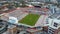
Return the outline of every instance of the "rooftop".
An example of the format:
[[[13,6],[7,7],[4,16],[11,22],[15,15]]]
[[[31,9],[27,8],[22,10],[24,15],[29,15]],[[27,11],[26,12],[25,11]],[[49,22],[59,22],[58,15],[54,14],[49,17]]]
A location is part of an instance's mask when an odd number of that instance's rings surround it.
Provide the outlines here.
[[[60,19],[60,13],[55,13],[57,14],[54,14],[48,17],[54,19],[56,19],[54,18]]]

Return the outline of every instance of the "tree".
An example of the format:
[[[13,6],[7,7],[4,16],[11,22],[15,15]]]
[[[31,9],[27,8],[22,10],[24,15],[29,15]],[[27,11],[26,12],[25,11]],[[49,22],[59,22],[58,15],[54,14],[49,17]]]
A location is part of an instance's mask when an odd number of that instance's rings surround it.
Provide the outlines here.
[[[15,7],[19,7],[20,5],[19,4],[14,2]]]
[[[26,5],[26,4],[25,0],[20,0],[21,5],[22,3],[21,7],[25,7]]]

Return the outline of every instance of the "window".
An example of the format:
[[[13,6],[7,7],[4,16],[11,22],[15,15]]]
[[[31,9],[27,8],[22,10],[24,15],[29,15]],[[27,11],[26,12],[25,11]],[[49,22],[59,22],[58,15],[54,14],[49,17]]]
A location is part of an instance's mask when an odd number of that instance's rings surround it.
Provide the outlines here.
[[[58,25],[58,23],[54,22],[54,26],[57,27]]]

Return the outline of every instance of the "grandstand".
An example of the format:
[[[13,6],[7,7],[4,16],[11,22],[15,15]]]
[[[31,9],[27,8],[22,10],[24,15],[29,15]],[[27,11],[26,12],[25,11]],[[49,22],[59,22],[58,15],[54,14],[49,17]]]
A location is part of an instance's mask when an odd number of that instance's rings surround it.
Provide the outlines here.
[[[29,13],[25,13],[19,10],[17,10],[13,11],[14,12],[7,14],[10,16],[16,17],[18,20],[22,19],[22,18],[28,14]]]

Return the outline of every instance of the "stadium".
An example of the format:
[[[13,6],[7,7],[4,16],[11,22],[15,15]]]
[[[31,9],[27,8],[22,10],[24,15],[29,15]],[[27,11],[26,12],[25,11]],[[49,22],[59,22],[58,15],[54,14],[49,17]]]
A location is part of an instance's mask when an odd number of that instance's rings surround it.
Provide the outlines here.
[[[33,34],[34,33],[35,34],[36,33],[36,34],[39,33],[39,34],[42,33],[43,28],[42,28],[46,22],[46,18],[48,17],[48,13],[49,11],[48,11],[49,9],[46,8],[36,8],[36,7],[32,7],[30,6],[30,7],[24,7],[24,8],[23,7],[17,7],[17,8],[15,8],[13,7],[12,10],[9,10],[8,12],[5,11],[3,13],[1,12],[2,13],[2,16],[0,17],[2,20],[8,21],[8,32],[7,33],[10,33],[11,30],[14,30],[14,32],[13,33],[16,34],[18,31],[20,34],[23,34],[26,33],[26,34]],[[15,23],[15,21],[14,20],[10,21],[11,19],[14,19],[14,18],[9,19],[9,17],[14,17],[17,18],[18,21],[18,23]],[[16,29],[17,28],[17,31],[15,32],[15,30],[14,29]],[[20,30],[20,29],[22,29]],[[15,23],[15,24],[14,23]]]
[[[46,13],[43,13],[42,11],[37,11],[37,10],[35,10],[35,8],[28,8],[28,9],[20,8],[13,11],[12,11],[13,12],[7,13],[7,16],[12,16],[12,17],[16,17],[18,19],[18,21],[20,24],[24,24],[24,25],[31,26],[31,27],[35,27],[35,26],[43,26],[43,24],[41,24],[43,21],[42,20],[44,19],[44,16],[46,17],[45,19],[47,18],[47,15],[45,15]],[[38,25],[39,23],[40,25]],[[31,10],[32,9],[32,10]],[[40,10],[40,9],[39,9]],[[41,14],[40,14],[41,13]],[[5,18],[6,19],[6,18]],[[41,23],[40,22],[41,22]]]
[[[43,10],[41,8],[31,8],[29,7],[29,8],[16,8],[16,9],[8,13],[4,14],[4,16],[1,16],[1,19],[6,20],[6,21],[9,21],[9,17],[14,17],[17,18],[18,21],[18,23],[16,23],[14,22],[14,20],[12,20],[12,23],[10,22],[11,23],[9,26],[9,30],[11,27],[12,29],[15,28],[16,25],[16,28],[17,28],[17,32],[14,33],[20,32],[20,34],[22,34],[22,33],[26,33],[26,34],[33,34],[34,33],[35,34],[36,33],[36,34],[39,33],[39,34],[42,33],[42,28],[44,26],[44,24],[46,24],[46,19],[48,17],[48,14],[46,14],[46,12],[43,11],[44,9]],[[14,18],[11,18],[11,19],[14,19]],[[13,24],[13,25],[10,25]],[[37,9],[39,9],[37,10]],[[47,12],[48,13],[48,12]],[[15,24],[14,24],[15,23]],[[21,30],[20,30],[21,29]]]
[[[0,0],[0,34],[60,34],[60,1],[58,0]]]
[[[28,34],[28,33],[31,34],[32,33],[33,34],[33,32],[37,34],[38,32],[39,34],[42,33],[42,28],[44,25],[45,23],[46,25],[46,19],[48,16],[47,12],[48,14],[48,10],[42,11],[45,9],[40,8],[36,8],[27,7],[23,8],[16,8],[16,9],[11,11],[11,12],[6,13],[2,13],[4,14],[0,17],[1,19],[9,22],[8,25],[9,28],[7,29],[9,29],[13,28],[11,29],[15,28],[16,25],[17,30],[18,31],[14,33],[20,32]],[[10,21],[8,21],[15,18],[10,18],[8,17],[13,17],[17,18],[18,22],[16,24],[14,20]],[[38,10],[37,11],[37,9],[38,9]],[[20,29],[21,29],[21,30],[20,31]],[[41,31],[41,32],[40,33],[40,31]]]

